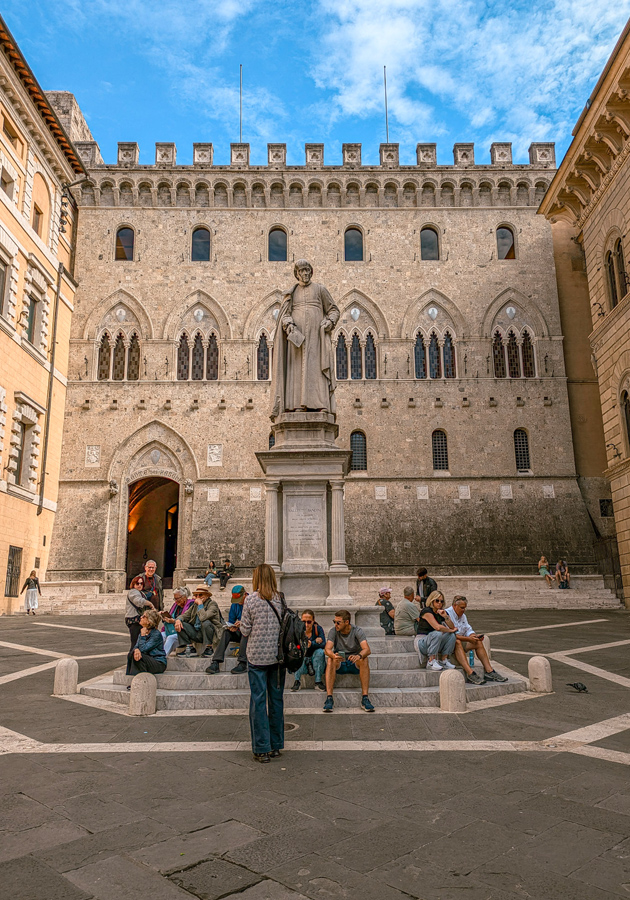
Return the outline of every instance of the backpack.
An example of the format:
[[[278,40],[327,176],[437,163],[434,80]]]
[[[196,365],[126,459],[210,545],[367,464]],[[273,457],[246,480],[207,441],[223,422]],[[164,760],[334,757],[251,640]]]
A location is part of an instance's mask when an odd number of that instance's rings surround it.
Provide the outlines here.
[[[280,626],[277,661],[291,673],[296,672],[303,663],[307,647],[307,641],[305,633],[305,626],[299,615],[286,605],[284,594],[279,592],[282,608],[281,616],[271,601],[264,598],[271,608],[278,619]]]

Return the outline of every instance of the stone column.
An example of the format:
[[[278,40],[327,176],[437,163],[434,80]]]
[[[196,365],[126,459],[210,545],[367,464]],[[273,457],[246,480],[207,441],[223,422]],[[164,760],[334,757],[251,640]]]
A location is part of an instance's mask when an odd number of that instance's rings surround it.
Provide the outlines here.
[[[278,493],[280,481],[265,481],[266,495],[266,517],[265,540],[265,558],[267,563],[276,571],[280,568],[278,556],[279,556],[279,534],[278,511]]]
[[[345,538],[344,515],[343,481],[339,480],[330,481],[332,494],[331,501],[331,560],[330,567],[332,570],[341,568],[345,570],[347,567],[345,557]]]

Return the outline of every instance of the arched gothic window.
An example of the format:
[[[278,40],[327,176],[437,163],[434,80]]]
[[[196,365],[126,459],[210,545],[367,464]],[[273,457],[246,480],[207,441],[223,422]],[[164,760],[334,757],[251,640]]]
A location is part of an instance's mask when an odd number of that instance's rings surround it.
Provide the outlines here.
[[[128,351],[127,374],[127,381],[135,381],[139,380],[140,368],[140,347],[137,334],[133,333]]]
[[[205,227],[201,226],[194,229],[192,236],[191,261],[210,261],[210,231]]]
[[[350,353],[350,372],[352,380],[360,380],[363,376],[362,351],[361,345],[357,334],[355,333],[352,338]]]
[[[630,396],[627,390],[623,390],[621,397],[621,405],[625,432],[626,446],[630,451]]]
[[[217,339],[214,333],[210,337],[207,349],[206,376],[206,380],[218,380],[218,376],[219,356]]]
[[[367,471],[367,452],[366,437],[364,433],[360,431],[355,431],[351,433],[350,442],[352,454],[350,467],[351,471]]]
[[[198,332],[195,336],[192,351],[192,380],[199,381],[203,380],[204,374],[204,346],[201,334]]]
[[[531,378],[535,377],[535,371],[534,348],[529,334],[526,330],[523,334],[521,347],[523,370],[523,376],[526,378]]]
[[[514,431],[514,444],[516,468],[518,472],[527,472],[531,469],[529,448],[527,431],[519,428]]]
[[[452,338],[449,332],[446,332],[444,340],[443,352],[444,362],[444,377],[448,379],[452,379],[456,378],[456,371],[455,350]]]
[[[344,255],[345,261],[363,261],[364,257],[363,242],[363,234],[361,230],[355,227],[350,227],[346,229],[344,237]]]
[[[116,341],[114,349],[112,378],[116,381],[120,381],[124,380],[125,372],[126,349],[123,335],[119,334]]]
[[[258,380],[269,380],[269,349],[266,336],[263,332],[260,337],[257,350],[257,376]]]
[[[518,343],[514,334],[511,330],[508,337],[507,346],[508,372],[510,378],[521,378],[521,369]]]
[[[269,261],[287,261],[287,233],[283,228],[275,227],[270,230],[268,240],[268,257]]]
[[[98,361],[98,372],[97,377],[99,381],[104,381],[109,380],[110,375],[111,353],[111,346],[109,336],[106,332],[105,334],[103,334],[99,348]]]
[[[421,260],[439,260],[439,241],[437,232],[433,227],[427,226],[421,229],[420,237],[421,247]]]
[[[494,377],[497,378],[506,378],[507,373],[506,368],[505,351],[501,334],[497,331],[494,336],[493,343],[493,355]]]
[[[443,430],[439,429],[433,432],[432,437],[432,447],[433,467],[434,471],[449,470],[447,436]]]
[[[365,379],[376,379],[377,375],[376,354],[376,350],[374,340],[372,334],[368,333],[365,344],[364,352],[365,358]]]
[[[435,332],[432,332],[429,344],[429,374],[431,379],[437,379],[442,377],[441,357],[439,344],[437,336]]]
[[[177,380],[187,381],[189,378],[189,345],[187,336],[185,333],[181,336],[178,348],[177,363]]]
[[[426,352],[424,340],[422,334],[418,333],[415,344],[414,351],[415,379],[425,379],[427,375]]]
[[[496,230],[497,250],[497,255],[499,260],[512,260],[516,258],[515,249],[515,240],[513,230],[506,226],[501,226]]]
[[[122,227],[117,230],[116,236],[115,253],[115,260],[132,261],[134,257],[134,230],[128,227]]]
[[[336,349],[336,374],[337,380],[347,380],[348,376],[348,354],[346,342],[344,335],[340,334],[338,338]]]

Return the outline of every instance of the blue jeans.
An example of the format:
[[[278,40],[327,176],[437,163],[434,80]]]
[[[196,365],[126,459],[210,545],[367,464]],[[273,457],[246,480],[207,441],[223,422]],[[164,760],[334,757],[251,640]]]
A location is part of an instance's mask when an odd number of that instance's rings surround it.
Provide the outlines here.
[[[314,669],[316,682],[323,682],[326,665],[326,660],[324,650],[320,648],[316,648],[310,658]],[[309,658],[306,657],[302,665],[294,674],[295,680],[299,681],[302,675],[306,674],[307,670],[307,662]]]
[[[427,635],[418,635],[414,641],[416,649],[420,657],[439,656],[443,658],[449,656],[454,650],[456,642],[456,634],[436,631],[434,631]]]
[[[176,631],[174,634],[166,634],[165,631],[162,635],[163,639],[164,649],[167,658],[169,654],[178,644],[178,635]]]
[[[255,666],[250,663],[248,665],[248,676],[250,688],[250,699],[249,714],[252,748],[255,754],[268,753],[272,750],[282,750],[284,746],[284,726],[283,697],[286,669],[276,664],[265,666]]]

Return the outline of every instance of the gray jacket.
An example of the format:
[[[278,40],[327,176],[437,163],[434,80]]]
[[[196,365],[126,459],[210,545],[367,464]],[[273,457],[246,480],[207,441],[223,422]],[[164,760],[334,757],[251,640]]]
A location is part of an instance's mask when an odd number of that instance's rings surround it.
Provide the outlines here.
[[[242,636],[249,636],[247,647],[247,660],[254,665],[271,665],[278,662],[278,644],[280,629],[279,621],[269,604],[257,591],[246,596],[241,617],[240,629]],[[282,614],[281,598],[277,594],[272,601],[279,614]]]
[[[125,616],[126,619],[131,619],[141,615],[145,608],[154,608],[152,603],[144,597],[144,595],[138,589],[133,589],[128,592],[126,601]]]

